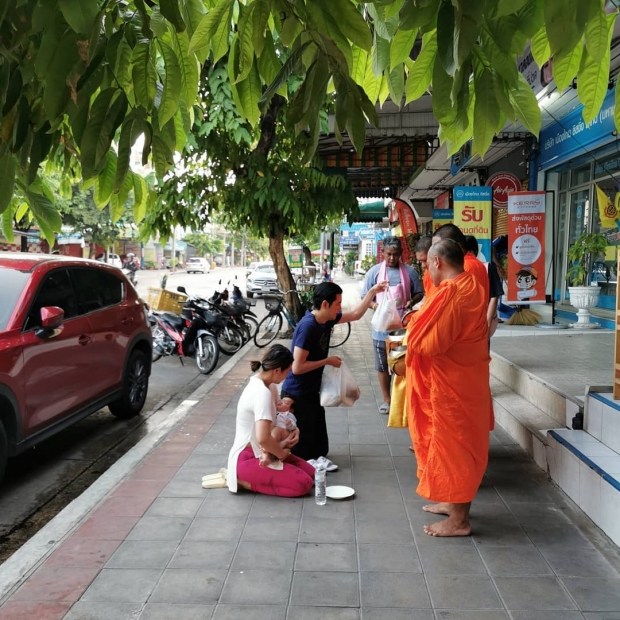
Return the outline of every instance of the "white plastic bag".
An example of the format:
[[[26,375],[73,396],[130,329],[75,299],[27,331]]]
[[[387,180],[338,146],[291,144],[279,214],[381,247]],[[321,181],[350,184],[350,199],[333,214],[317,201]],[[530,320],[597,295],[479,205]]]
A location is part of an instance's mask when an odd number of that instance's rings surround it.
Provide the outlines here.
[[[321,386],[320,397],[320,404],[324,407],[351,407],[360,398],[360,390],[348,367],[343,362],[340,368],[329,366],[325,367]]]
[[[396,304],[396,300],[392,298],[387,290],[382,297],[371,321],[372,328],[377,332],[385,332],[402,327],[402,323]]]

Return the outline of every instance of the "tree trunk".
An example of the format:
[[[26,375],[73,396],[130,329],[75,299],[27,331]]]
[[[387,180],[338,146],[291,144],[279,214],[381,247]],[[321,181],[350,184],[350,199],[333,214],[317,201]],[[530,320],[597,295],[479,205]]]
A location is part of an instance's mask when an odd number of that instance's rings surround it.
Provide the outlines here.
[[[269,250],[270,254],[278,280],[278,285],[280,289],[284,291],[296,289],[295,282],[285,257],[283,242],[283,233],[269,237]],[[286,303],[287,307],[298,320],[303,316],[304,310],[297,294],[290,294],[286,296]]]

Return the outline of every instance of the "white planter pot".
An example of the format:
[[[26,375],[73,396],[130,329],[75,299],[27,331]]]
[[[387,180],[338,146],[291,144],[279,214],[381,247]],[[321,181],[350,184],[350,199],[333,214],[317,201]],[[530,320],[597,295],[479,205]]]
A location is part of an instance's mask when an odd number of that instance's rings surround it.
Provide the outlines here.
[[[596,323],[591,323],[591,317],[590,308],[595,307],[598,302],[600,294],[600,288],[597,286],[583,286],[579,287],[568,287],[570,304],[578,310],[577,315],[578,319],[577,323],[571,325],[576,328],[593,328],[600,326]]]

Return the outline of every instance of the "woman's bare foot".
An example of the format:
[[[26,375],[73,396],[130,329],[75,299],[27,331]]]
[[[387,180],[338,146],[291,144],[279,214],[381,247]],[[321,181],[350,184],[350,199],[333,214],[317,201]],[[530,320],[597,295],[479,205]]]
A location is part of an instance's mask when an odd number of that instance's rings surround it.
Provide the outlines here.
[[[450,516],[451,512],[452,505],[450,503],[442,502],[441,503],[431,504],[424,506],[423,509],[426,512],[434,514],[445,515]]]
[[[424,526],[424,532],[428,535],[434,537],[446,537],[469,536],[471,533],[471,527],[468,522],[462,522],[454,521],[451,518],[429,525]]]

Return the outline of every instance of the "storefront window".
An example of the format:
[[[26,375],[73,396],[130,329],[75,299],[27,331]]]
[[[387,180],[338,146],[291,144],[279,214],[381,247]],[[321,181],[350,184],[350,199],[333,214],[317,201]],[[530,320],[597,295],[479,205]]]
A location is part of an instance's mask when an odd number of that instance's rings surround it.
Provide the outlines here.
[[[618,248],[620,244],[620,232],[617,224],[611,227],[604,225],[601,220],[601,206],[598,201],[593,206],[593,215],[592,232],[596,233],[600,232],[604,234],[608,244],[604,256],[598,256],[592,267],[591,279],[593,284],[596,283],[601,289],[601,296],[609,297],[609,300],[602,299],[599,305],[613,307],[613,302],[617,289],[617,270]],[[597,185],[611,202],[615,203],[617,195],[620,190],[620,181],[608,178],[597,181]]]
[[[556,301],[561,299],[564,288],[564,284],[563,280],[564,276],[565,256],[566,231],[567,213],[567,193],[559,193],[558,211],[558,215],[557,219],[558,225],[556,237],[556,253],[557,259],[555,262],[556,277],[555,278],[555,297]],[[562,176],[567,176],[566,173]]]
[[[596,179],[610,175],[618,174],[620,171],[620,153],[617,153],[609,157],[596,161],[594,174]]]
[[[568,172],[564,172],[559,175],[559,190],[562,191],[566,190],[568,186]]]
[[[576,169],[571,172],[571,187],[575,187],[586,183],[590,181],[590,175],[591,169],[590,164]]]

